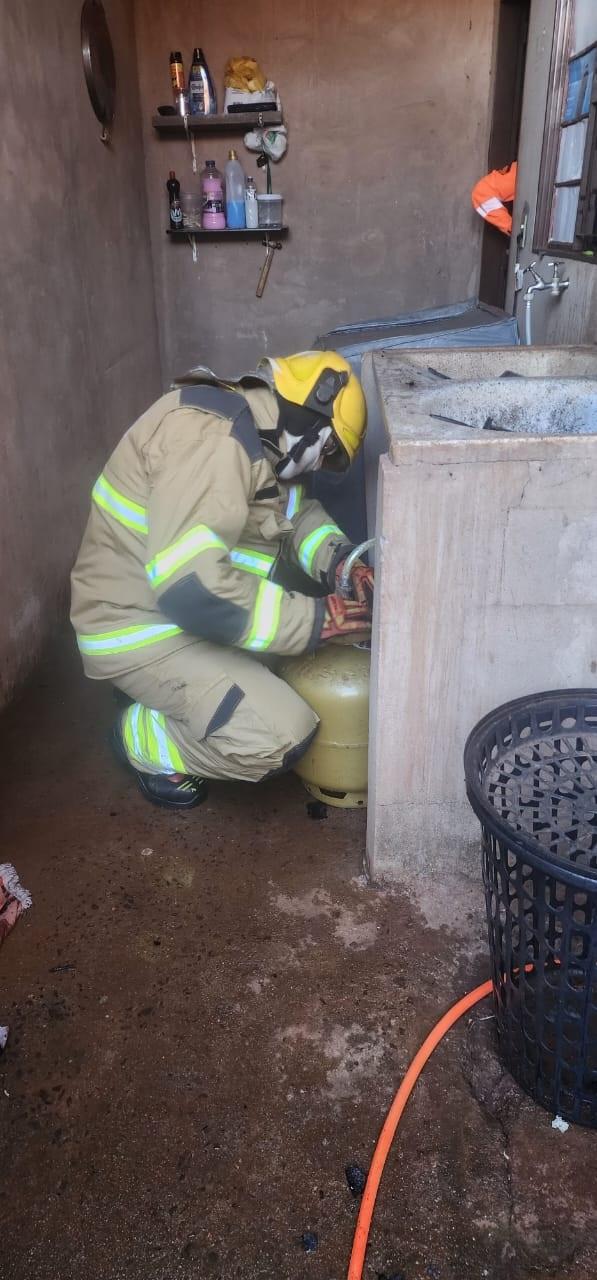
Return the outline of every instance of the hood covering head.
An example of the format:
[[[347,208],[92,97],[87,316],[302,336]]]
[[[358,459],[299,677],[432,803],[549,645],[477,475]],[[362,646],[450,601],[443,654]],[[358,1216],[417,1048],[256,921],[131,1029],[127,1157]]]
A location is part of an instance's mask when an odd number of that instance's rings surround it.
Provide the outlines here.
[[[359,381],[347,360],[334,351],[309,351],[282,358],[262,358],[256,371],[229,378],[220,378],[206,367],[196,366],[183,377],[175,380],[174,386],[208,383],[239,390],[269,388],[275,400],[278,420],[270,426],[258,426],[259,434],[275,458],[275,470],[279,479],[289,482],[300,476],[323,468],[340,472],[348,469],[362,444],[366,430],[367,414],[365,398]]]
[[[279,460],[274,467],[279,480],[290,482],[298,477],[318,470],[335,456],[343,469],[348,463],[338,445],[329,419],[297,407],[287,402],[275,392],[279,413],[276,444]]]
[[[366,407],[360,384],[347,361],[336,353],[313,351],[279,359],[264,358],[259,365],[259,371],[265,375],[275,393],[279,414],[276,433],[265,433],[278,458],[275,469],[279,480],[288,481],[321,468],[342,471],[348,468],[363,440],[366,424]]]

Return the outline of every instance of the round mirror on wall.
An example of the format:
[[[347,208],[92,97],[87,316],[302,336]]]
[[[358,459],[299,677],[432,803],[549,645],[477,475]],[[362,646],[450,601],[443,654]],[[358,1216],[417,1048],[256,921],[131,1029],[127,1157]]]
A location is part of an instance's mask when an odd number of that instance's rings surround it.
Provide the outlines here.
[[[104,8],[101,0],[84,0],[81,12],[81,46],[84,72],[90,99],[95,113],[102,126],[101,141],[108,143],[110,136],[110,128],[114,118],[116,83],[116,74],[113,48]]]

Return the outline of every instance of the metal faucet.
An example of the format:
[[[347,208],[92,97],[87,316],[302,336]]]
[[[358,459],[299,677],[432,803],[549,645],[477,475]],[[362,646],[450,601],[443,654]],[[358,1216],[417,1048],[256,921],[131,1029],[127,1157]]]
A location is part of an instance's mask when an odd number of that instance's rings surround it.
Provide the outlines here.
[[[553,268],[553,273],[552,280],[550,284],[550,290],[553,296],[559,297],[561,293],[565,291],[569,287],[570,281],[569,279],[562,280],[558,270],[565,264],[555,261],[547,264]]]
[[[541,277],[536,269],[537,261],[531,263],[526,270],[532,275],[535,283],[529,286],[524,296],[524,301],[532,300],[532,296],[535,292],[548,291],[554,296],[557,297],[569,287],[570,282],[568,279],[563,280],[560,275],[560,269],[564,264],[558,261],[549,261],[548,266],[553,269],[552,279],[548,281]]]
[[[533,261],[525,270],[524,274],[528,273],[533,276],[534,283],[528,286],[523,296],[523,300],[525,304],[525,345],[532,345],[531,326],[531,308],[534,296],[539,292],[550,292],[552,297],[559,298],[564,291],[568,289],[570,283],[569,279],[562,279],[560,275],[560,269],[564,264],[558,261],[551,261],[547,264],[552,270],[552,280],[546,280],[540,276],[537,270],[537,262]]]

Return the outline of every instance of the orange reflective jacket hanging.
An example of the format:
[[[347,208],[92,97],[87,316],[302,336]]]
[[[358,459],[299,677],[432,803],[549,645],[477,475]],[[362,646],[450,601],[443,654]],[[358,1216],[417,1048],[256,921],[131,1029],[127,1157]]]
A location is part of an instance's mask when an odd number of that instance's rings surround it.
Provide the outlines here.
[[[472,204],[478,214],[505,234],[510,235],[512,228],[512,214],[505,206],[513,203],[515,196],[517,173],[517,161],[501,170],[493,170],[481,179],[474,187],[472,193]]]

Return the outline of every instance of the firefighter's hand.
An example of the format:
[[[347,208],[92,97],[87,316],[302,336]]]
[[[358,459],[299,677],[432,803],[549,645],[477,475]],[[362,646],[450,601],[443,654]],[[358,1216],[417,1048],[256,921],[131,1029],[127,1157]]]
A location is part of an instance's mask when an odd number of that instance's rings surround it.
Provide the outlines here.
[[[373,605],[374,585],[374,570],[361,562],[357,562],[353,568],[351,575],[351,579],[354,598],[359,602],[366,605],[371,613]]]
[[[356,640],[367,639],[371,632],[371,609],[366,603],[356,600],[347,600],[336,594],[332,594],[327,597],[325,601],[326,610],[321,635],[321,641]]]
[[[352,568],[350,577],[352,592],[352,598],[360,603],[366,605],[372,612],[374,588],[374,571],[361,561],[356,561]],[[336,572],[336,586],[338,586],[344,567],[345,559],[338,566]]]

